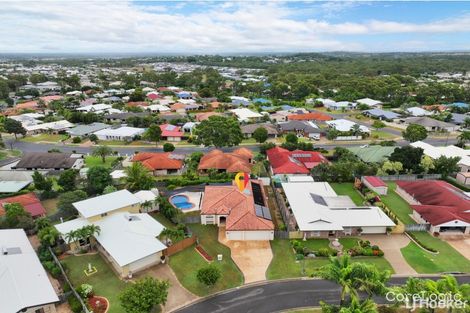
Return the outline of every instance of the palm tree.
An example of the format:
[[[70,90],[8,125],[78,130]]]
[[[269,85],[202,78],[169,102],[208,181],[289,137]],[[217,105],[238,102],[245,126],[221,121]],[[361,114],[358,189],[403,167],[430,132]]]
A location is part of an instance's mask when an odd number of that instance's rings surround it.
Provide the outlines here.
[[[184,230],[182,229],[172,229],[166,228],[160,233],[159,237],[165,239],[165,244],[168,245],[168,239],[170,239],[173,243],[181,240],[184,239]]]
[[[456,138],[458,138],[458,142],[457,145],[463,148],[470,139],[470,131],[464,131]]]
[[[154,206],[154,201],[150,201],[150,200],[148,201],[144,201],[141,205],[141,207],[142,211],[147,212],[153,208]]]
[[[106,156],[113,154],[113,150],[109,147],[104,145],[103,146],[99,146],[95,148],[92,152],[93,157],[94,156],[101,157],[102,161],[102,163],[105,163],[106,159]]]
[[[85,237],[88,238],[93,237],[100,234],[101,233],[101,229],[99,226],[92,224],[84,227],[87,236]],[[89,248],[91,249],[94,241],[90,240],[90,244]]]
[[[358,299],[358,292],[361,291],[366,292],[370,298],[374,295],[384,295],[387,289],[385,285],[390,277],[390,273],[387,271],[380,272],[374,265],[363,263],[351,263],[349,255],[344,255],[340,257],[330,257],[330,264],[323,267],[318,271],[317,276],[336,282],[341,288],[340,304],[342,307],[348,295],[352,299],[350,300]]]
[[[143,166],[140,162],[133,162],[131,166],[125,169],[126,176],[125,181],[126,179],[126,187],[132,191],[141,190],[148,190],[154,187],[155,179],[149,170]]]
[[[76,230],[72,230],[70,231],[64,235],[64,237],[65,241],[69,244],[78,240],[78,234]]]
[[[378,313],[377,306],[371,299],[367,299],[361,302],[359,300],[353,299],[349,307],[344,307],[340,309],[339,313]]]
[[[41,244],[47,245],[50,246],[54,246],[56,243],[60,235],[58,231],[55,227],[50,226],[40,230],[38,234],[38,238],[40,239]]]
[[[351,127],[351,131],[352,135],[357,136],[357,135],[361,135],[362,133],[362,131],[359,124],[355,124]]]

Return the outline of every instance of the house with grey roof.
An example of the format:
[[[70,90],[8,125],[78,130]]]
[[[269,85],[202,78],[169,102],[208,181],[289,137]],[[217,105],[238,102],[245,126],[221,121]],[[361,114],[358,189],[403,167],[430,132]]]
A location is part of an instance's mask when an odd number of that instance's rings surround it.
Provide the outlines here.
[[[312,139],[319,140],[320,139],[321,131],[315,123],[307,121],[301,121],[291,120],[291,121],[280,123],[278,125],[281,133],[285,134],[286,133],[293,133],[298,136],[307,137]]]
[[[428,117],[423,116],[421,117],[412,117],[404,119],[403,122],[407,125],[415,124],[420,125],[426,128],[426,130],[434,132],[441,131],[445,131],[450,132],[457,131],[460,127],[457,125],[441,121]]]
[[[276,138],[279,132],[275,125],[268,123],[257,123],[253,124],[249,124],[243,125],[241,127],[242,132],[246,138],[251,138],[256,129],[261,128],[262,128],[266,129],[268,133],[268,137],[275,138]]]
[[[363,115],[367,116],[381,120],[384,120],[391,121],[400,117],[400,115],[396,113],[393,112],[375,108],[373,109],[371,109],[363,111]]]
[[[112,126],[110,125],[96,122],[91,124],[85,125],[79,125],[72,128],[66,131],[68,134],[74,137],[85,137],[91,135],[91,134],[100,130],[109,128]]]
[[[30,152],[24,154],[19,162],[11,167],[14,170],[25,170],[29,171],[40,170],[57,170],[76,169],[80,169],[84,164],[83,154],[61,153],[35,152]]]

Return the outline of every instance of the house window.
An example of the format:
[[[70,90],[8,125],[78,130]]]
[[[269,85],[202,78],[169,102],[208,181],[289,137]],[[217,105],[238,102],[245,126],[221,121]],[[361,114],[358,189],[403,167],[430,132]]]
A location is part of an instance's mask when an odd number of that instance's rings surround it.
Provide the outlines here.
[[[82,247],[87,245],[90,244],[90,239],[88,238],[84,239],[80,239],[79,242],[79,246]]]

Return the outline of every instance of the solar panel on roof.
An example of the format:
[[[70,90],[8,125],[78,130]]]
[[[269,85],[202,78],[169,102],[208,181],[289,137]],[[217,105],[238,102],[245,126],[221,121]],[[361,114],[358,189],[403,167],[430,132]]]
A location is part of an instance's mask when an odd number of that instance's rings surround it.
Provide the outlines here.
[[[265,207],[266,206],[256,205],[255,203],[255,213],[257,217],[259,217],[263,218],[267,220],[272,220],[271,214],[269,208]]]
[[[261,186],[257,183],[253,183],[253,182],[251,183],[252,187],[253,196],[255,204],[257,204],[263,206],[265,205],[264,198],[262,193]]]

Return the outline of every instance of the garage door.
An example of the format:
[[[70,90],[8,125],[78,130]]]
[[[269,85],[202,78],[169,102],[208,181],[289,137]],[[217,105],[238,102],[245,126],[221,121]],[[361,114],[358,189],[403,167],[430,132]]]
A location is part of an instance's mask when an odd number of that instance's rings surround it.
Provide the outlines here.
[[[151,266],[159,263],[160,261],[160,255],[158,254],[153,254],[153,255],[143,258],[134,262],[129,265],[129,270],[133,273],[135,273]]]
[[[273,232],[269,231],[230,231],[232,232],[227,232],[227,239],[232,240],[273,240],[274,235]]]
[[[386,231],[386,227],[363,227],[363,232],[361,233],[368,234],[384,234]]]

